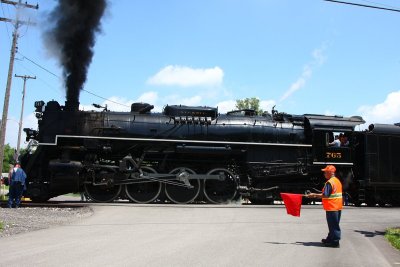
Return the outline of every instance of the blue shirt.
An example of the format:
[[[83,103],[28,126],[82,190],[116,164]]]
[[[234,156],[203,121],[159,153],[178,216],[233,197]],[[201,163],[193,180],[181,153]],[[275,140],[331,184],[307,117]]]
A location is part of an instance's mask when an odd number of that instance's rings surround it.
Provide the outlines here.
[[[11,182],[21,182],[24,186],[26,178],[26,173],[22,170],[24,169],[18,168],[16,170],[14,169],[12,173],[11,180]]]
[[[332,187],[330,183],[328,181],[325,185],[324,189],[324,193],[322,194],[326,197],[330,197],[328,196],[330,195],[332,191]]]

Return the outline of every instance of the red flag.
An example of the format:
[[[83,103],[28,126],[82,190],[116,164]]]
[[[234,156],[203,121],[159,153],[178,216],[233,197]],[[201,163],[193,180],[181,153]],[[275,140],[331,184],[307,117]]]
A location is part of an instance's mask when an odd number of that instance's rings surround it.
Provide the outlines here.
[[[288,214],[295,216],[300,217],[300,213],[302,201],[302,194],[281,193],[280,193],[286,207],[287,213]]]

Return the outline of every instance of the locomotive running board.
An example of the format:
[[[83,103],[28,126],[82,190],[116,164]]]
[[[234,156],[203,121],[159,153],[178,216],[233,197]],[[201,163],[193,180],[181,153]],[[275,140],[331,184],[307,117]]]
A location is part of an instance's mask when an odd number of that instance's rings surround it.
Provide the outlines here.
[[[268,143],[246,142],[239,142],[219,141],[197,140],[191,140],[169,139],[165,139],[143,138],[134,138],[112,137],[86,136],[61,135],[56,135],[54,143],[38,143],[41,145],[56,146],[58,143],[58,139],[65,138],[78,138],[110,140],[131,141],[141,141],[162,142],[185,143],[211,144],[222,144],[245,145],[249,145],[272,146],[276,146],[297,147],[312,147],[312,144],[300,144],[278,143]]]
[[[313,162],[313,165],[338,165],[347,166],[351,166],[355,165],[353,163],[339,162]]]

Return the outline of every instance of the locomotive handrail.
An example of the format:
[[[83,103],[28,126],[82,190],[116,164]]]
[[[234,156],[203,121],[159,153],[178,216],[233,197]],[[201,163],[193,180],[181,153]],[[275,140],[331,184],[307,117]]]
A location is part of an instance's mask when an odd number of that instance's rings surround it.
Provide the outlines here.
[[[353,166],[354,164],[355,163],[349,162],[327,162],[329,161],[325,162],[320,162],[316,161],[312,163],[314,164],[312,165],[338,165],[349,166]]]
[[[312,147],[312,144],[284,143],[275,143],[253,142],[248,142],[226,141],[219,141],[203,140],[181,139],[175,139],[141,138],[133,138],[117,137],[95,136],[85,136],[63,135],[56,135],[54,143],[39,143],[39,145],[43,145],[56,146],[59,138],[68,138],[91,139],[114,140],[125,140],[140,141],[163,142],[186,143],[214,144],[222,144],[245,145],[250,145],[273,146],[279,146],[300,147]]]

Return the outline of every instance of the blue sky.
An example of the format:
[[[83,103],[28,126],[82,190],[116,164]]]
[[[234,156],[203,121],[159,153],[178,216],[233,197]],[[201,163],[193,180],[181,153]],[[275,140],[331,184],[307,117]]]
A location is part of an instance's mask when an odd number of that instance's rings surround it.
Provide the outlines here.
[[[218,106],[221,113],[234,109],[235,99],[258,96],[265,110],[270,110],[274,104],[279,111],[297,114],[314,113],[318,114],[361,115],[368,122],[392,123],[400,121],[400,36],[397,29],[400,21],[400,13],[332,3],[320,0],[204,0],[200,1],[164,0],[109,0],[106,14],[102,19],[102,32],[97,36],[93,59],[84,89],[123,105],[117,105],[81,91],[80,99],[81,109],[89,110],[92,103],[107,104],[111,110],[128,110],[131,103],[137,101],[147,102],[155,105],[155,111],[161,111],[166,104],[200,105]],[[56,100],[64,104],[65,94],[61,69],[51,47],[43,41],[43,33],[48,23],[45,19],[57,1],[39,0],[40,10],[23,10],[22,17],[26,20],[38,22],[36,27],[22,27],[20,31],[19,48],[13,74],[37,76],[37,80],[28,80],[25,104],[24,127],[36,127],[33,104],[37,100]],[[12,84],[9,118],[6,142],[16,146],[23,80],[15,78]],[[0,95],[4,96],[11,44],[12,24],[1,22],[0,27]],[[396,0],[354,1],[354,2],[400,9],[400,2]],[[1,3],[0,17],[14,17],[15,7]],[[4,97],[0,97],[1,109]]]

